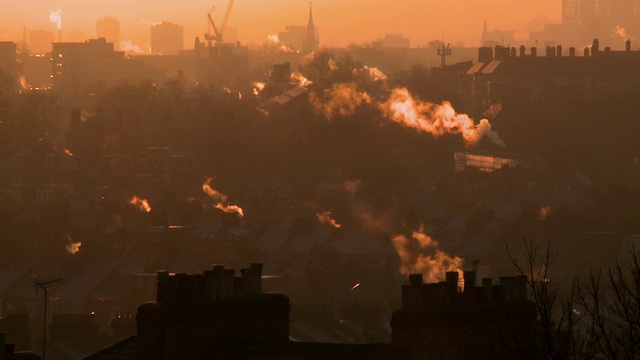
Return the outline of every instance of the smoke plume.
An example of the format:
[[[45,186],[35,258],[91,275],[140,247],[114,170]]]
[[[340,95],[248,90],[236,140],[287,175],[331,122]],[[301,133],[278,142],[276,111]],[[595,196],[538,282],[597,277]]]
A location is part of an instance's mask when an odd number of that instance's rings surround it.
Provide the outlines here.
[[[385,118],[414,129],[418,131],[428,133],[434,136],[440,136],[446,134],[460,134],[467,145],[474,146],[485,136],[495,144],[504,147],[504,143],[497,132],[493,131],[489,120],[483,119],[477,124],[468,115],[457,113],[450,103],[446,101],[441,104],[435,104],[418,100],[413,97],[406,88],[395,88],[386,101],[373,100],[370,95],[359,89],[357,83],[339,83],[326,90],[320,96],[314,93],[310,94],[310,101],[316,111],[330,119],[339,116],[343,117],[353,115],[362,105],[374,103]]]
[[[463,138],[468,145],[475,145],[483,137],[487,137],[496,144],[504,147],[505,145],[496,132],[491,129],[491,125],[487,119],[483,119],[476,125],[473,120],[468,115],[457,113],[450,103],[446,101],[439,105],[421,101],[414,99],[406,88],[398,88],[393,90],[390,98],[380,106],[383,113],[387,118],[419,131],[429,133],[435,136],[440,136],[446,133],[455,134],[461,134]]]
[[[202,190],[214,201],[214,207],[215,207],[227,213],[236,213],[240,217],[244,217],[244,212],[242,208],[237,205],[229,204],[228,196],[214,189],[211,184],[213,180],[212,178],[208,178],[202,186]]]
[[[289,47],[281,43],[277,34],[273,34],[275,35],[269,35],[267,38],[268,43],[269,47],[274,48],[281,52],[286,53],[292,53],[297,54],[300,52]]]
[[[414,273],[419,273],[423,274],[423,279],[427,282],[438,282],[444,280],[446,271],[456,271],[461,272],[463,261],[460,257],[447,255],[444,251],[439,249],[439,244],[420,229],[419,231],[414,231],[410,237],[403,235],[396,235],[391,238],[392,242],[401,261],[401,266],[400,270],[405,276]]]
[[[336,220],[331,217],[332,212],[330,211],[320,213],[316,213],[316,215],[318,219],[321,223],[325,225],[329,225],[337,229],[341,227],[341,224],[337,223]]]
[[[62,13],[63,13],[61,9],[56,9],[58,10],[51,10],[50,13],[49,20],[51,23],[55,23],[58,30],[61,30],[62,26]]]
[[[340,83],[333,85],[330,89],[326,89],[321,96],[311,93],[309,98],[315,110],[330,119],[337,116],[346,117],[354,114],[358,108],[365,104],[369,104],[372,102],[371,98],[366,92],[360,91],[355,83]]]
[[[135,195],[130,199],[129,203],[133,205],[139,209],[140,210],[148,213],[152,210],[147,199],[143,199]]]

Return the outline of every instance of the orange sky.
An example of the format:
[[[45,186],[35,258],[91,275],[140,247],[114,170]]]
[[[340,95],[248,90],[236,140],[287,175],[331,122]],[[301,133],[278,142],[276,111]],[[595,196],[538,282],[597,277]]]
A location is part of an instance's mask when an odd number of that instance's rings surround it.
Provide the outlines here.
[[[550,22],[560,23],[561,11],[561,0],[540,0],[534,1],[506,0],[317,0],[313,2],[315,23],[320,29],[321,45],[342,46],[352,43],[369,42],[388,33],[399,33],[410,38],[412,47],[422,45],[431,40],[440,39],[443,31],[448,42],[455,43],[461,41],[470,46],[478,46],[483,20],[487,19],[490,29],[526,29],[529,21],[535,18],[546,18]],[[122,40],[132,40],[144,47],[148,41],[149,24],[165,20],[181,24],[185,27],[185,46],[190,48],[194,37],[206,31],[206,14],[215,3],[220,11],[214,12],[214,17],[219,23],[229,0],[0,0],[0,40],[18,40],[22,33],[22,28],[55,30],[55,26],[49,22],[50,10],[62,9],[63,15],[63,40],[74,41],[95,36],[95,21],[106,15],[113,15],[122,22]],[[308,0],[236,0],[228,25],[238,28],[239,40],[246,43],[263,43],[269,34],[275,34],[287,25],[306,25],[308,10]]]

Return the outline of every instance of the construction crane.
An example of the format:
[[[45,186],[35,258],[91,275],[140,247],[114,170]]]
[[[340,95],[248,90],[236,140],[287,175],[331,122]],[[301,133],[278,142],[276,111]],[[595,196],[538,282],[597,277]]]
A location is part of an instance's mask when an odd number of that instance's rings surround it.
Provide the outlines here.
[[[209,46],[211,43],[211,41],[215,41],[216,46],[220,46],[224,43],[223,36],[234,2],[234,0],[230,0],[225,13],[223,20],[222,25],[220,29],[218,29],[212,17],[212,14],[216,7],[215,4],[212,8],[207,14],[208,26],[208,30],[204,37],[207,41]],[[214,30],[212,35],[211,30]]]

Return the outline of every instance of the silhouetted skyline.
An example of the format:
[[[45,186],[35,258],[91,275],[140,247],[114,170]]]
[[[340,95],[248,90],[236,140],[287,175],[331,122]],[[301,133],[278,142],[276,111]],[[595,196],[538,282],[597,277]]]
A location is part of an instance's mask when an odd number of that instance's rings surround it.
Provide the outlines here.
[[[321,46],[343,46],[353,43],[369,42],[388,33],[399,33],[409,38],[414,47],[442,37],[443,32],[448,41],[455,43],[461,41],[468,46],[477,46],[481,34],[483,21],[486,17],[493,29],[506,29],[525,30],[532,24],[561,22],[561,0],[549,0],[524,3],[512,0],[467,0],[462,2],[409,0],[400,2],[351,0],[340,1],[327,0],[313,2],[315,24],[320,28]],[[122,24],[122,41],[130,40],[136,43],[148,41],[149,26],[164,21],[170,21],[184,26],[186,43],[191,44],[195,36],[201,36],[207,29],[206,15],[213,5],[218,5],[212,16],[220,23],[229,1],[190,0],[177,3],[170,1],[112,1],[47,0],[17,2],[3,1],[0,31],[0,40],[20,40],[23,28],[55,30],[55,25],[49,22],[50,11],[62,10],[63,40],[76,41],[95,37],[95,22],[105,16],[115,16]],[[238,29],[239,40],[246,43],[264,43],[269,35],[283,30],[286,25],[306,25],[309,2],[297,0],[254,1],[236,1],[228,25]]]

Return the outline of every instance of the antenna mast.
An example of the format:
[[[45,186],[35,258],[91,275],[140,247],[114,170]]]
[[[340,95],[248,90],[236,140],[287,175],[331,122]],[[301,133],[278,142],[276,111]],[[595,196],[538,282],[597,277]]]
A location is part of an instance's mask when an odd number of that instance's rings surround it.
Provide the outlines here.
[[[445,47],[444,36],[443,34],[443,38],[441,46],[438,48],[437,53],[441,58],[441,64],[443,68],[446,66],[446,57],[452,55],[452,50],[451,52],[450,44],[446,44],[446,46]]]
[[[45,281],[41,281],[37,275],[35,285],[36,294],[38,294],[38,289],[42,289],[44,292],[44,318],[43,335],[42,356],[42,360],[46,360],[46,348],[47,326],[47,316],[48,294],[48,288],[52,286],[53,283],[63,280],[61,279],[56,279]]]

